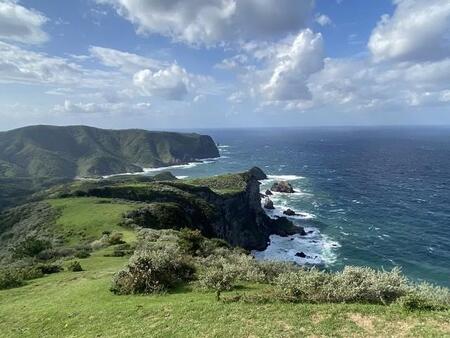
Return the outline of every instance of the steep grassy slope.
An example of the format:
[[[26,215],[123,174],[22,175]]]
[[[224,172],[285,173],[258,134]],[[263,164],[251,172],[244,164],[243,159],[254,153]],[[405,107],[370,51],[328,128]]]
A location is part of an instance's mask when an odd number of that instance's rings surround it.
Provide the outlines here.
[[[220,156],[212,138],[206,135],[165,132],[151,132],[143,130],[106,130],[83,126],[56,127],[56,126],[42,126],[27,127],[0,133],[0,177],[6,178],[23,177],[68,177],[105,175],[126,172],[139,172],[144,167],[158,167],[184,163],[198,159]]]
[[[406,312],[395,306],[351,304],[295,304],[281,303],[255,304],[216,302],[213,293],[206,293],[183,288],[168,294],[152,296],[116,296],[109,291],[112,274],[120,269],[126,262],[127,258],[103,257],[104,252],[98,251],[91,258],[79,260],[86,272],[64,272],[35,280],[20,288],[0,291],[0,337],[135,337],[140,336],[163,337],[301,337],[305,336],[364,337],[448,337],[450,333],[450,312]],[[262,291],[266,286],[262,285],[242,285],[240,289],[228,294]]]

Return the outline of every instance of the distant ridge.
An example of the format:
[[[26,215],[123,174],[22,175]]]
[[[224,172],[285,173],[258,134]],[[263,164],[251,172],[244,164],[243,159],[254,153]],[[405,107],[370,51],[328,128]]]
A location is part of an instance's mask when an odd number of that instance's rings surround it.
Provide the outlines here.
[[[210,136],[193,133],[185,133],[149,131],[137,129],[117,130],[108,130],[85,126],[68,126],[64,127],[44,125],[37,125],[12,130],[0,133],[0,178],[33,177],[63,177],[72,178],[78,176],[84,177],[106,175],[128,172],[141,172],[144,167],[157,167],[188,163],[200,159],[218,157],[219,153],[214,141]]]

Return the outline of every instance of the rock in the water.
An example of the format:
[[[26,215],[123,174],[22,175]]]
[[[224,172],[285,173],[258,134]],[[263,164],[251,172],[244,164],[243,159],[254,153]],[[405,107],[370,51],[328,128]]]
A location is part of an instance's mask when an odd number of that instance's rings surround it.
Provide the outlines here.
[[[286,181],[281,181],[279,182],[275,182],[272,186],[270,190],[272,191],[284,193],[293,193],[295,192],[291,184]]]
[[[267,196],[261,193],[260,194],[260,198],[262,199],[266,197]]]
[[[269,196],[274,194],[268,189],[267,189],[265,193],[265,195]]]
[[[274,204],[273,206],[273,202],[270,198],[266,197],[264,201],[264,208],[269,209],[275,209]]]
[[[288,208],[287,210],[283,211],[283,215],[284,214],[288,216],[293,216],[298,215],[293,210]]]
[[[308,256],[303,252],[297,252],[295,255],[295,256],[303,258],[305,258]]]

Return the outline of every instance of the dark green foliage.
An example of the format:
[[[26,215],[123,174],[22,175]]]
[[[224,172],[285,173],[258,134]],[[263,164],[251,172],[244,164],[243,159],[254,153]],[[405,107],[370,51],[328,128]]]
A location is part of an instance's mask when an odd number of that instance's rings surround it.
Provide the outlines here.
[[[106,130],[83,126],[58,127],[54,126],[32,126],[0,133],[0,177],[59,177],[94,176],[128,172],[137,172],[142,171],[142,167],[156,167],[189,162],[199,158],[217,157],[219,154],[214,142],[209,136],[166,132],[151,132],[143,130]]]
[[[24,283],[22,276],[17,272],[17,270],[5,268],[0,270],[0,290],[18,287],[23,285]]]
[[[52,231],[57,217],[59,213],[47,203],[43,202],[37,202],[10,209],[0,214],[0,262],[14,253],[16,257],[21,256],[38,255],[39,251],[43,251],[50,248],[49,243],[58,242],[58,239]]]
[[[200,252],[203,247],[203,243],[205,242],[205,238],[201,234],[200,230],[193,230],[185,228],[179,232],[178,246],[180,247],[181,251],[189,255],[195,256],[196,255],[200,255]]]
[[[68,268],[67,266],[68,271],[74,272],[78,272],[83,271],[83,269],[78,261],[73,261],[69,263]]]
[[[57,273],[63,271],[63,269],[61,265],[60,264],[52,263],[41,263],[36,266],[36,268],[42,272],[44,274],[50,274]]]
[[[32,257],[36,257],[42,252],[51,248],[51,243],[47,239],[43,239],[32,236],[26,238],[22,241],[16,244],[16,246],[12,248],[13,253],[13,257],[17,258]]]

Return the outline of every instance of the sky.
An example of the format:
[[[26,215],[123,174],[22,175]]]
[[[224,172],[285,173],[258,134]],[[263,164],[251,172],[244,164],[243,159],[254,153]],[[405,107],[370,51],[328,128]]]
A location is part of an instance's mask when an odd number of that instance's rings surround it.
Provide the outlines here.
[[[60,125],[83,124],[107,128],[181,129],[200,128],[357,125],[450,125],[450,0],[139,0],[0,0],[0,131],[35,124],[53,124]]]

